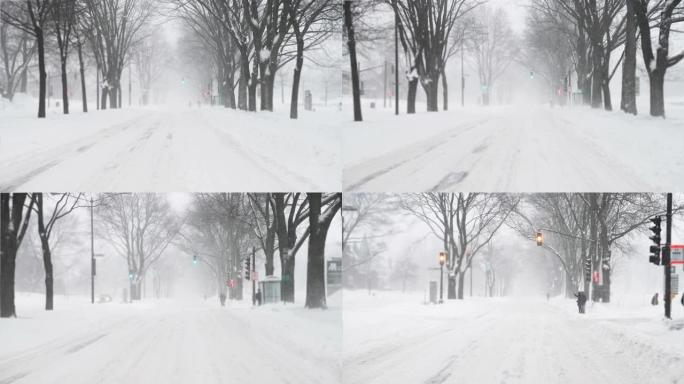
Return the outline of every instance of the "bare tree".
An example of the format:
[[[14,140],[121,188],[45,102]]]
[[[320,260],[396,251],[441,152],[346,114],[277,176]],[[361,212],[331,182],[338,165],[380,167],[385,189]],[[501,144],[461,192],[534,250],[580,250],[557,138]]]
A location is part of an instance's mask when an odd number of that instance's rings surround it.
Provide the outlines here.
[[[110,108],[119,108],[121,96],[121,78],[124,67],[130,58],[132,48],[141,37],[141,33],[143,28],[149,20],[152,14],[154,1],[148,0],[85,0],[87,16],[90,20],[93,31],[91,36],[93,48],[103,79],[100,107],[106,110],[106,102],[109,97]]]
[[[34,198],[25,193],[0,193],[0,317],[16,317],[15,298],[15,273],[17,252],[25,235],[29,223],[34,202]]]
[[[528,15],[525,36],[527,52],[523,59],[533,73],[541,76],[547,84],[549,92],[552,98],[557,98],[559,103],[564,103],[564,91],[569,91],[569,76],[574,64],[575,68],[577,63],[573,63],[573,55],[575,51],[574,43],[576,39],[574,26],[564,17],[562,8],[556,3],[545,0],[535,0]]]
[[[354,121],[363,121],[361,106],[360,97],[361,92],[360,87],[359,73],[356,49],[356,43],[352,9],[352,0],[344,0],[343,6],[344,8],[344,21],[348,50],[350,58],[351,74],[354,117]]]
[[[8,2],[1,2],[0,7],[0,65],[3,71],[0,86],[0,96],[5,97],[12,101],[15,93],[18,89],[22,92],[26,92],[27,70],[36,51],[36,46],[30,35],[25,30],[14,27],[9,23],[4,21],[6,20],[5,12],[18,12],[20,8],[10,7]]]
[[[438,111],[438,91],[440,76],[445,72],[446,60],[454,51],[454,47],[451,43],[452,33],[458,19],[471,10],[480,5],[483,1],[459,0],[388,0],[400,19],[399,30],[402,47],[409,63],[408,77],[409,83],[407,113],[415,113],[415,100],[418,80],[427,95],[427,111]]]
[[[342,193],[334,193],[324,195],[320,193],[308,193],[307,197],[309,208],[308,214],[309,228],[309,232],[307,272],[307,289],[305,306],[308,308],[326,308],[325,263],[325,246],[329,228],[333,219],[341,208],[342,202]]]
[[[273,193],[275,213],[276,227],[279,248],[278,246],[281,268],[281,297],[284,302],[294,302],[294,280],[295,258],[296,254],[303,244],[309,238],[309,228],[306,228],[302,233],[298,233],[298,227],[308,219],[308,200],[299,193]]]
[[[643,58],[649,78],[650,86],[650,115],[655,116],[665,117],[664,98],[664,80],[667,69],[679,63],[684,57],[684,51],[677,54],[669,54],[670,35],[673,24],[684,21],[684,15],[681,6],[681,0],[654,1],[644,0],[627,0],[635,13],[641,39],[641,47]],[[657,25],[658,37],[654,53],[649,15],[652,11],[660,15]]]
[[[135,53],[135,57],[136,71],[138,75],[142,96],[142,105],[148,105],[152,88],[162,75],[162,60],[164,60],[163,53],[163,43],[161,37],[153,34],[153,38],[142,42],[136,46]]]
[[[67,64],[70,46],[72,40],[72,36],[77,23],[78,13],[81,9],[77,7],[77,0],[58,0],[51,9],[51,18],[53,25],[53,31],[57,43],[59,56],[61,75],[63,114],[69,114],[69,100],[68,85]]]
[[[516,41],[515,36],[510,26],[506,11],[501,8],[493,10],[487,7],[481,7],[476,14],[475,28],[479,31],[471,35],[468,41],[469,50],[473,53],[478,72],[482,96],[482,105],[489,105],[491,92],[497,81],[516,58]]]
[[[285,4],[286,10],[290,16],[291,26],[294,34],[296,46],[296,56],[292,87],[290,117],[295,120],[298,116],[299,85],[303,68],[304,54],[305,48],[315,46],[330,36],[333,29],[329,24],[335,21],[335,3],[331,0],[320,0],[316,1],[298,0],[284,0]]]
[[[254,231],[264,253],[266,258],[265,267],[266,276],[273,276],[274,272],[274,255],[277,248],[276,237],[275,203],[271,193],[265,194],[249,194],[250,208],[253,216],[254,224]]]
[[[45,41],[46,33],[50,26],[51,11],[58,1],[54,0],[29,0],[20,2],[15,1],[4,2],[5,6],[0,9],[2,13],[2,21],[10,24],[30,34],[35,38],[38,57],[39,87],[39,95],[38,118],[46,118],[47,77],[45,59]]]
[[[111,244],[118,254],[126,260],[128,266],[130,282],[130,295],[133,300],[140,300],[141,296],[140,287],[149,268],[163,256],[166,249],[179,231],[180,225],[164,196],[156,194],[122,194],[107,196],[97,211],[98,218],[103,228],[103,237]]]
[[[41,245],[43,263],[45,275],[45,310],[53,310],[54,302],[54,292],[53,288],[54,282],[51,244],[50,240],[56,223],[71,213],[79,207],[80,195],[73,195],[66,193],[55,195],[52,209],[46,208],[44,204],[44,193],[37,193],[33,195],[35,203],[33,208],[37,216],[37,225],[38,233]]]
[[[448,256],[447,260],[448,280],[448,299],[463,299],[464,278],[468,269],[472,267],[472,262],[480,250],[489,243],[494,235],[506,221],[508,217],[515,208],[519,200],[518,196],[511,195],[464,193],[453,194],[441,193],[421,193],[407,196],[401,203],[403,209],[412,214],[428,226],[431,232],[440,239]]]

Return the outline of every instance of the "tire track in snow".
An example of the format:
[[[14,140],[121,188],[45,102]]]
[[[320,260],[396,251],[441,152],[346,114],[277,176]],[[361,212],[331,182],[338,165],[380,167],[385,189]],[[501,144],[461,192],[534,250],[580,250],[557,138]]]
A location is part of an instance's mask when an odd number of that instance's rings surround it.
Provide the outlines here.
[[[430,155],[437,149],[445,146],[454,140],[477,128],[488,121],[488,119],[484,119],[477,122],[447,130],[431,137],[395,150],[351,167],[344,169],[343,182],[345,191],[354,191],[361,190],[364,185],[401,168],[409,164],[425,158]]]
[[[0,172],[0,190],[7,191],[14,191],[38,176],[46,172],[67,160],[80,155],[97,145],[105,142],[112,137],[123,133],[135,125],[139,124],[148,119],[150,115],[140,115],[99,131],[47,149],[41,149],[32,151],[3,162]]]

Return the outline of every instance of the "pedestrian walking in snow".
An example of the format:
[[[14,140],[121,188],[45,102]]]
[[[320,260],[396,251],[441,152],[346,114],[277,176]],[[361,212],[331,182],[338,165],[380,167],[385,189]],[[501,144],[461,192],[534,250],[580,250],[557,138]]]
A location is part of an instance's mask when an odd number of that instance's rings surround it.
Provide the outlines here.
[[[658,293],[655,293],[653,297],[652,298],[651,303],[653,306],[657,306],[658,304]]]
[[[256,291],[256,297],[257,305],[260,306],[261,306],[262,297],[260,289]]]
[[[587,300],[587,296],[584,292],[580,291],[573,295],[577,298],[578,311],[582,314],[585,313],[585,305]]]

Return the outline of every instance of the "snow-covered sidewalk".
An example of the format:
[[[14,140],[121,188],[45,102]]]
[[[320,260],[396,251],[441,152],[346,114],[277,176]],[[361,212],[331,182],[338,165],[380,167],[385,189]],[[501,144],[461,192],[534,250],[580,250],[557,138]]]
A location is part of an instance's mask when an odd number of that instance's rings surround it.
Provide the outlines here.
[[[220,308],[216,299],[189,301],[145,301],[133,304],[114,303],[93,305],[83,298],[56,298],[56,310],[50,313],[42,310],[40,296],[19,295],[18,300],[21,307],[20,318],[0,320],[0,383],[7,383],[218,383],[234,382],[251,383],[337,383],[341,376],[341,312],[338,306],[325,311],[304,309],[301,305],[272,305],[253,308],[247,303],[231,303],[225,308]]]
[[[684,381],[684,350],[680,347],[684,342],[684,309],[674,313],[680,318],[667,322],[662,319],[662,307],[641,306],[624,308],[599,304],[591,307],[586,315],[578,315],[574,301],[564,299],[554,299],[548,302],[543,298],[510,299],[500,298],[469,298],[463,301],[448,301],[443,305],[424,305],[422,294],[408,295],[392,292],[380,292],[372,297],[361,291],[344,291],[344,383],[496,383],[675,383]]]
[[[250,192],[281,190],[313,190],[336,191],[341,189],[341,162],[338,112],[332,108],[304,114],[297,120],[290,120],[284,111],[272,113],[251,113],[216,107],[186,108],[137,108],[79,113],[68,116],[53,114],[41,120],[31,116],[0,115],[0,186],[1,190],[124,191],[144,192],[163,190],[201,192],[217,191]]]
[[[448,191],[529,192],[588,192],[617,191],[632,192],[680,190],[684,188],[684,111],[681,105],[669,104],[670,112],[668,119],[653,118],[643,114],[635,117],[618,111],[609,112],[581,107],[555,108],[538,105],[454,108],[447,112],[432,113],[422,112],[412,116],[396,117],[387,110],[368,113],[366,122],[353,124],[343,131],[344,190],[367,191],[419,192],[435,190]]]

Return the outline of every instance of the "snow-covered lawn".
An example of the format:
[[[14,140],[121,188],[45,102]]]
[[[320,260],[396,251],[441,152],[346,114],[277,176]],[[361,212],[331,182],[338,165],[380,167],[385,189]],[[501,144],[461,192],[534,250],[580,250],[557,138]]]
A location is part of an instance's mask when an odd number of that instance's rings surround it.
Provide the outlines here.
[[[657,191],[684,189],[684,103],[671,102],[668,106],[668,119],[648,117],[642,107],[642,114],[636,117],[617,111],[609,112],[582,107],[551,108],[547,105],[524,105],[454,108],[447,112],[394,116],[390,110],[368,110],[363,123],[351,123],[343,130],[344,190],[410,192],[437,190],[455,191],[526,192]]]
[[[299,120],[290,120],[284,107],[273,113],[251,113],[218,107],[176,106],[172,107],[129,108],[81,113],[66,116],[51,112],[47,119],[36,119],[33,113],[18,112],[14,109],[0,110],[0,186],[2,190],[129,191],[233,191],[314,190],[337,191],[341,188],[341,165],[339,128],[340,112],[333,108],[321,108],[316,112],[302,112]]]
[[[56,297],[55,311],[47,312],[42,309],[43,299],[40,295],[18,294],[17,301],[19,319],[0,319],[0,383],[88,383],[336,383],[341,381],[341,307],[333,303],[327,311],[304,309],[302,305],[271,305],[254,308],[247,302],[231,302],[226,308],[220,308],[216,299],[185,301],[147,300],[136,304],[112,303],[91,305],[86,297]]]
[[[424,294],[403,294],[396,292],[377,292],[371,297],[364,291],[344,291],[344,330],[344,382],[349,384],[364,383],[578,383],[613,383],[617,384],[684,383],[684,310],[678,302],[673,303],[673,321],[664,321],[661,307],[649,306],[649,297],[617,299],[611,304],[589,304],[585,315],[579,315],[574,301],[557,297],[549,301],[544,298],[467,298],[463,301],[447,301],[442,305],[423,304]]]

